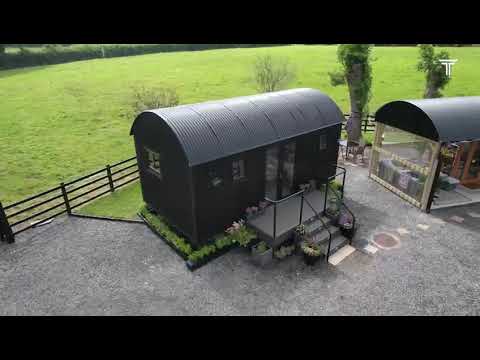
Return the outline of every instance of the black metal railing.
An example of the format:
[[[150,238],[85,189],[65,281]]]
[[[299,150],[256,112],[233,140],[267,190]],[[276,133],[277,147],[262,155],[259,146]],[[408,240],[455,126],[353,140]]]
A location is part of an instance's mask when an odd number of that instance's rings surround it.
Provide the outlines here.
[[[66,213],[70,215],[73,210],[94,200],[102,196],[112,192],[138,179],[138,165],[135,157],[132,157],[112,165],[107,165],[102,169],[65,183],[63,182],[58,186],[4,207],[0,204],[0,239],[9,243],[14,242],[14,237],[19,234],[42,223],[44,223],[56,217]],[[33,223],[28,221],[36,219]],[[52,213],[53,209],[58,211]]]
[[[336,174],[330,177],[326,184],[324,211],[326,210],[326,205],[329,191],[335,196],[340,206],[345,208],[347,212],[351,215],[352,219],[352,229],[355,229],[356,222],[356,218],[354,214],[349,207],[345,204],[344,199],[344,193],[346,173],[346,169],[342,167],[335,165],[331,165],[340,170],[340,172],[336,172]],[[337,191],[331,188],[331,183],[339,176],[343,176],[340,192],[340,196]],[[352,240],[350,237],[349,242],[351,245]]]
[[[300,206],[299,217],[299,225],[301,225],[303,221],[302,216],[303,218],[303,210],[304,196],[305,190],[303,189],[282,199],[278,200],[274,200],[270,199],[267,197],[264,198],[265,201],[273,205],[273,243],[274,245],[276,240],[277,210],[277,205],[278,205],[295,197],[300,196],[301,196]]]
[[[309,206],[315,215],[314,217],[320,220],[322,224],[322,228],[325,228],[327,231],[329,235],[327,252],[326,257],[326,261],[330,260],[329,259],[330,252],[332,239],[332,234],[328,226],[325,222],[322,217],[316,210],[308,200],[309,199],[305,199],[305,203]]]
[[[277,234],[277,206],[282,203],[299,196],[301,196],[299,214],[299,225],[303,224],[303,208],[305,202],[310,207],[314,214],[314,216],[320,220],[322,224],[322,228],[325,228],[329,232],[329,237],[326,260],[328,260],[330,254],[332,239],[332,234],[322,217],[326,210],[329,191],[331,191],[337,198],[341,206],[342,206],[352,215],[352,226],[354,229],[356,220],[355,216],[353,213],[343,201],[346,176],[346,169],[333,163],[332,165],[335,169],[335,174],[329,177],[325,182],[319,185],[324,187],[325,194],[323,210],[321,214],[317,211],[309,201],[305,197],[305,189],[299,191],[279,200],[273,200],[266,197],[263,199],[267,202],[273,205],[273,244],[276,244]],[[340,176],[342,176],[342,184],[340,188],[340,195],[338,195],[337,191],[333,191],[330,184]]]

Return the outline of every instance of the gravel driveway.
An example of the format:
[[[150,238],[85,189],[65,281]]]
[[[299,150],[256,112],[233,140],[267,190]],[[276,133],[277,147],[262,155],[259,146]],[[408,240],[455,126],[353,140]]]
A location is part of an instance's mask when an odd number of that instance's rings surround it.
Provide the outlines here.
[[[336,266],[322,263],[312,268],[305,266],[299,257],[293,257],[266,269],[260,269],[251,264],[247,253],[241,249],[234,250],[193,273],[188,271],[183,261],[143,225],[63,217],[50,224],[21,234],[14,245],[0,244],[0,315],[467,315],[480,315],[480,219],[474,216],[480,212],[480,206],[464,207],[426,215],[367,178],[367,170],[360,166],[347,166],[348,176],[346,188],[347,202],[358,216],[357,241],[370,240],[379,232],[388,232],[400,239],[400,246],[389,250],[380,249],[373,255],[357,251]],[[451,221],[452,215],[464,218],[462,224]]]

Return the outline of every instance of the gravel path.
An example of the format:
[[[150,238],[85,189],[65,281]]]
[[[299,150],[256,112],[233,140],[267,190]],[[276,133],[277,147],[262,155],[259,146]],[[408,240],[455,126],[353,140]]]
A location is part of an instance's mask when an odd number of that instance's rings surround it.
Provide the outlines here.
[[[373,256],[357,251],[337,266],[322,263],[312,268],[305,266],[299,257],[293,257],[266,269],[260,269],[251,264],[245,250],[237,249],[192,273],[186,269],[185,263],[143,225],[63,217],[50,224],[21,234],[14,245],[0,244],[0,315],[467,315],[480,315],[480,252],[479,219],[474,216],[480,212],[480,206],[464,207],[430,214],[424,214],[367,178],[367,170],[360,166],[348,166],[347,201],[358,217],[359,228],[356,240],[371,240],[374,234],[381,232],[391,233],[400,240],[400,247],[387,250],[379,250]],[[453,215],[464,218],[463,224],[450,220]]]

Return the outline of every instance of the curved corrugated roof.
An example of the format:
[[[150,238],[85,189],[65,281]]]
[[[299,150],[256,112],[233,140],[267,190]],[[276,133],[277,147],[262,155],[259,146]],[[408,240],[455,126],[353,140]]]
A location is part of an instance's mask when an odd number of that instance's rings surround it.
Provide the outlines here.
[[[317,90],[311,89],[293,89],[289,90],[201,103],[146,111],[139,115],[133,124],[131,133],[134,133],[134,127],[137,120],[145,114],[156,114],[159,121],[164,121],[171,129],[177,137],[182,146],[190,167],[273,143],[296,136],[341,123],[344,118],[342,113],[338,107],[328,96]]]
[[[477,140],[480,139],[480,96],[470,97],[457,97],[413,100],[393,101],[382,106],[375,114],[375,120],[422,136],[436,141],[445,142]]]

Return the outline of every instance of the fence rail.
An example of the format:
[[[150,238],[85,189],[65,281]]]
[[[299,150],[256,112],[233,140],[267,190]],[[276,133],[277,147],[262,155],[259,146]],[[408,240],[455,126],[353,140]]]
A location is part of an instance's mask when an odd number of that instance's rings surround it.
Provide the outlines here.
[[[374,132],[375,130],[376,123],[375,121],[375,117],[372,115],[367,115],[363,120],[362,118],[361,127],[362,132]],[[342,130],[345,130],[346,121],[342,123]],[[344,116],[347,120],[350,116],[350,114],[344,114]]]
[[[3,207],[0,201],[0,240],[10,243],[14,242],[14,237],[20,233],[63,214],[71,214],[73,210],[126,185],[138,179],[138,165],[135,156],[112,165],[107,165],[101,169],[68,182],[63,182],[58,186]]]

